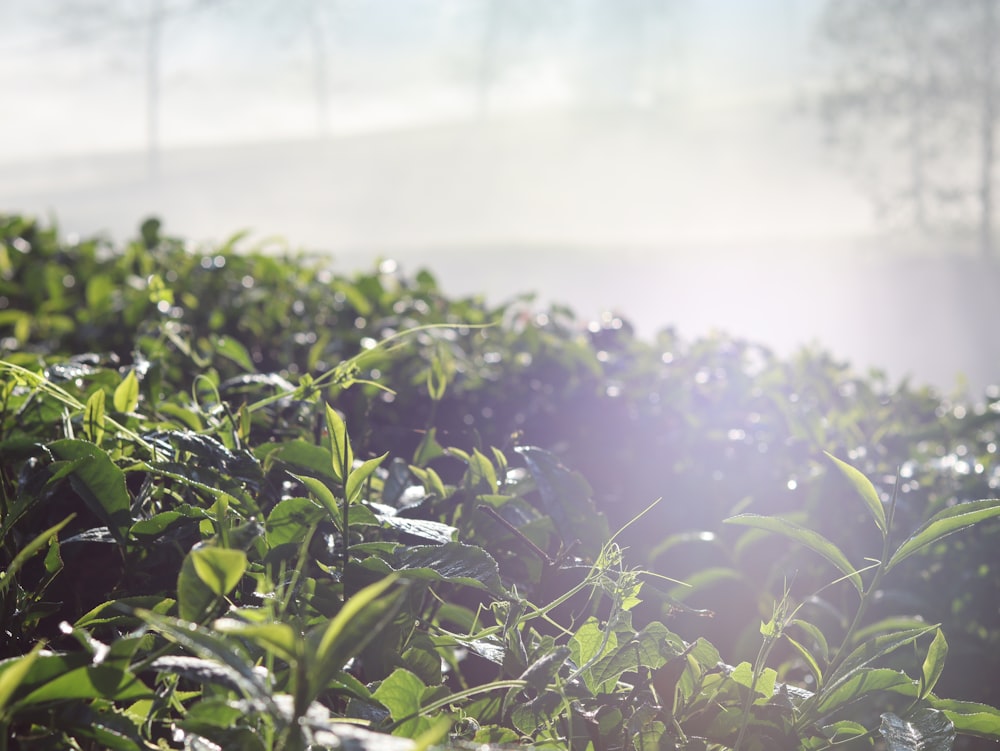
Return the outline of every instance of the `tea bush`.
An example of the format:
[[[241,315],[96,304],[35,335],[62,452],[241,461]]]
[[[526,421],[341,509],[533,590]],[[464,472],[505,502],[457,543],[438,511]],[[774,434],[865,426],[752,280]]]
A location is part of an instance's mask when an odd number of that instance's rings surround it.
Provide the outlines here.
[[[956,734],[1000,738],[995,675],[998,634],[995,501],[998,392],[978,404],[953,404],[928,390],[859,375],[817,350],[783,360],[761,345],[720,336],[687,343],[670,330],[643,342],[619,316],[584,324],[560,307],[538,313],[526,297],[498,305],[446,297],[426,270],[408,277],[387,261],[368,274],[335,275],[326,259],[242,250],[239,236],[217,249],[192,249],[149,219],[136,240],[119,249],[98,238],[68,241],[28,217],[0,217],[0,593],[3,597],[0,714],[4,743],[26,748],[188,748],[421,747],[442,743],[528,743],[556,748],[871,748],[878,738],[892,749],[950,749]]]

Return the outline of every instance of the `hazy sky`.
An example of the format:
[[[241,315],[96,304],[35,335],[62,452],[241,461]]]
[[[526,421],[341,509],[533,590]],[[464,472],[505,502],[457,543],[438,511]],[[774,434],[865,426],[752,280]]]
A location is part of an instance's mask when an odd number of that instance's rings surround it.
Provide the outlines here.
[[[330,131],[340,133],[426,121],[461,119],[477,113],[476,88],[488,44],[493,65],[490,104],[493,113],[564,107],[614,90],[641,107],[660,97],[680,119],[735,101],[757,102],[765,109],[791,106],[802,79],[811,21],[819,0],[467,0],[160,0],[164,9],[160,48],[160,138],[164,147],[315,135],[317,128],[317,44],[323,44]],[[0,162],[58,154],[139,149],[145,144],[147,17],[156,0],[3,0],[0,4],[0,103],[3,110]],[[496,27],[492,37],[484,31],[492,18]]]
[[[983,358],[972,347],[946,355],[926,349],[912,331],[934,331],[939,344],[969,328],[931,270],[906,276],[873,265],[886,247],[879,237],[852,256],[855,240],[876,235],[871,202],[856,178],[824,143],[811,98],[821,65],[814,46],[816,15],[828,0],[0,0],[0,210],[56,217],[64,232],[131,237],[140,219],[156,212],[170,230],[194,241],[218,241],[243,228],[257,238],[281,234],[294,246],[329,252],[358,266],[388,254],[411,268],[431,263],[450,291],[502,297],[532,289],[590,316],[609,307],[622,310],[648,331],[670,322],[690,334],[718,327],[784,347],[819,339],[865,363],[890,365],[896,374],[918,371],[944,384]],[[159,56],[159,167],[151,171],[146,160],[148,13],[159,2],[164,10]],[[982,366],[976,378],[993,378],[992,368]]]

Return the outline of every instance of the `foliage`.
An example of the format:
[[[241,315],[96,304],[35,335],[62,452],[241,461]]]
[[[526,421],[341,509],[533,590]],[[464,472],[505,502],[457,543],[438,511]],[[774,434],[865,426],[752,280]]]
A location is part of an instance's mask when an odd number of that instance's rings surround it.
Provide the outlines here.
[[[957,734],[1000,740],[1000,712],[957,691],[973,681],[948,683],[944,658],[978,646],[981,671],[997,633],[989,555],[1000,503],[987,500],[994,435],[988,408],[960,413],[926,391],[884,390],[814,352],[785,363],[754,344],[718,339],[686,344],[669,332],[645,344],[614,316],[581,330],[567,310],[532,313],[524,300],[501,305],[445,298],[426,271],[409,280],[383,263],[376,273],[338,278],[320,262],[236,251],[237,240],[213,252],[194,252],[147,221],[140,238],[119,252],[97,239],[68,244],[27,218],[0,219],[0,617],[6,637],[0,648],[0,743],[27,748],[422,748],[434,745],[531,743],[544,748],[817,749],[833,748],[950,749]],[[884,478],[895,462],[901,469],[889,503],[867,478]],[[728,611],[724,592],[735,584],[745,595]]]
[[[998,69],[994,50],[1000,30],[994,2],[967,3],[917,0],[895,3],[870,3],[859,0],[838,0],[824,4],[818,31],[831,68],[818,104],[832,143],[851,152],[866,188],[873,196],[878,218],[891,224],[908,224],[920,230],[976,230],[978,249],[982,258],[994,256],[994,171],[997,121]]]

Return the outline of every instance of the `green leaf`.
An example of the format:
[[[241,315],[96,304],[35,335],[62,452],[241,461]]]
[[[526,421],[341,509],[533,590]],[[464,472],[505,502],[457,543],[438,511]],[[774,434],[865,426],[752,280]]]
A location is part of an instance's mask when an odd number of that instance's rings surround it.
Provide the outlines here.
[[[822,685],[823,679],[823,674],[818,661],[812,653],[801,643],[790,637],[785,633],[784,637],[798,652],[806,662],[816,681],[817,685]]]
[[[389,710],[393,722],[400,723],[392,730],[393,734],[411,737],[429,728],[430,722],[425,718],[419,717],[421,696],[427,687],[423,683],[414,673],[402,668],[398,668],[386,677],[371,696]]]
[[[479,449],[474,449],[472,454],[468,458],[468,469],[464,480],[467,487],[471,490],[483,493],[496,493],[498,485],[494,465]]]
[[[427,371],[426,382],[428,394],[432,401],[440,401],[444,396],[448,380],[439,356],[435,356],[432,360],[431,364],[431,368]]]
[[[184,504],[179,511],[177,508],[155,514],[147,519],[143,519],[134,523],[129,530],[130,537],[137,538],[157,538],[176,525],[193,523],[198,520],[208,518],[208,514],[202,509]]]
[[[103,439],[105,431],[104,424],[106,395],[103,389],[99,388],[87,400],[84,412],[84,431],[90,441],[99,446]]]
[[[282,444],[267,455],[267,462],[278,461],[289,466],[296,472],[340,482],[340,478],[333,474],[331,453],[328,449],[301,439],[295,439]]]
[[[353,453],[348,436],[345,422],[337,411],[327,404],[325,409],[327,430],[330,438],[333,476],[338,482],[345,483],[353,463]]]
[[[833,461],[836,466],[855,489],[865,504],[884,538],[887,533],[887,527],[884,509],[876,488],[864,474],[851,465],[839,459],[828,452],[824,452],[829,459]]]
[[[64,520],[42,532],[22,548],[13,559],[6,570],[0,573],[0,593],[4,592],[13,580],[15,575],[25,564],[31,558],[43,549],[55,535],[73,519],[75,515],[70,515]]]
[[[956,736],[955,727],[944,712],[931,708],[923,708],[915,711],[905,720],[892,713],[885,713],[881,715],[882,722],[880,728],[880,732],[886,741],[887,751],[950,751]]]
[[[134,628],[140,624],[139,619],[133,613],[135,608],[143,608],[158,614],[163,614],[172,609],[175,604],[175,599],[153,595],[148,596],[125,597],[105,602],[95,607],[76,621],[74,626],[80,629],[97,626],[114,625],[123,628]]]
[[[441,544],[453,542],[457,534],[457,528],[440,522],[379,513],[375,516],[383,526],[401,533],[417,537],[423,540]]]
[[[288,543],[301,544],[315,524],[326,516],[324,509],[310,499],[293,497],[282,500],[273,508],[267,519],[265,527],[268,546],[273,549]],[[319,480],[314,481],[322,485]]]
[[[213,340],[213,342],[216,353],[223,356],[239,365],[246,373],[253,373],[256,369],[252,360],[246,348],[237,340],[229,336],[223,335]]]
[[[130,510],[131,500],[126,484],[124,473],[116,466],[108,454],[90,442],[72,439],[60,439],[49,444],[48,448],[57,459],[76,463],[68,478],[74,490],[97,517],[108,526],[111,533],[119,543],[124,545],[132,522]]]
[[[570,648],[566,646],[560,646],[544,654],[527,667],[518,678],[537,691],[542,691],[551,683],[562,666],[570,655]]]
[[[402,549],[393,568],[405,574],[408,579],[449,582],[488,591],[501,597],[507,594],[501,580],[496,560],[480,547],[456,542],[450,542],[440,545],[422,545],[410,546]]]
[[[44,564],[46,572],[51,575],[63,569],[64,565],[61,555],[59,542],[56,536],[49,537],[48,547],[44,559]]]
[[[218,597],[211,588],[197,573],[192,556],[188,554],[183,561],[177,579],[177,599],[178,613],[182,619],[195,622],[201,620],[218,602]]]
[[[401,606],[407,590],[406,586],[390,591],[400,581],[397,575],[389,575],[354,594],[327,624],[311,631],[307,639],[310,651],[308,658],[310,669],[308,676],[311,701],[335,674],[341,670],[348,660],[363,651],[393,619]]]
[[[121,667],[101,664],[80,667],[60,674],[34,690],[18,702],[18,707],[55,701],[103,698],[121,701],[152,697],[153,692],[135,676],[125,671]]]
[[[953,724],[957,732],[1000,742],[1000,709],[974,702],[940,699],[932,696],[928,698],[933,707],[942,711]]]
[[[919,698],[923,700],[930,694],[941,675],[944,667],[948,651],[948,644],[940,627],[936,632],[923,663],[921,671],[920,690]]]
[[[801,705],[800,726],[814,722],[820,718],[825,717],[875,691],[890,691],[915,698],[918,692],[915,682],[902,672],[884,668],[857,670],[844,680],[829,686],[809,699]]]
[[[972,502],[961,503],[938,512],[903,543],[891,557],[884,570],[889,571],[895,566],[918,551],[952,533],[966,528],[980,522],[1000,515],[1000,499],[990,499]]]
[[[607,520],[594,504],[592,489],[582,475],[565,467],[553,454],[535,447],[519,446],[514,449],[523,459],[534,481],[546,513],[553,519],[558,533],[566,545],[578,540],[582,544],[579,550],[596,556],[610,536]]]
[[[747,689],[751,689],[766,700],[770,700],[774,693],[774,687],[777,680],[777,674],[773,669],[767,668],[763,669],[754,685],[753,676],[753,666],[748,662],[744,661],[735,667],[730,676],[733,681]]]
[[[348,503],[354,502],[360,495],[364,485],[368,478],[388,455],[388,451],[380,456],[366,461],[357,468],[352,470],[348,478],[345,493]]]
[[[432,427],[427,430],[418,446],[415,450],[412,462],[416,467],[423,467],[432,460],[445,454],[445,450],[436,439],[436,428]]]
[[[122,413],[127,413],[134,412],[138,406],[139,398],[139,383],[134,370],[130,370],[126,376],[116,388],[113,395],[113,404],[116,411]]]
[[[608,654],[603,656],[593,664],[591,671],[595,685],[602,686],[613,680],[617,680],[624,672],[637,672],[644,668],[655,670],[661,667],[670,659],[680,654],[685,648],[682,640],[658,621],[649,624],[628,640],[614,640],[619,645]]]
[[[868,639],[847,656],[831,674],[828,679],[827,689],[831,689],[841,682],[845,681],[856,671],[871,664],[876,660],[938,628],[935,624],[887,634]]]
[[[220,618],[213,622],[212,626],[215,631],[226,634],[234,634],[255,644],[267,652],[274,654],[287,663],[293,663],[301,658],[301,641],[293,628],[289,624],[276,622],[262,623],[251,623],[233,618]]]
[[[748,513],[725,519],[725,523],[736,524],[770,531],[788,538],[805,546],[825,558],[844,574],[860,594],[863,590],[863,584],[860,576],[840,549],[819,533],[782,518]]]
[[[237,550],[214,547],[203,547],[192,551],[189,555],[196,573],[215,595],[223,597],[236,587],[246,570],[247,566],[247,555],[241,550]]]
[[[9,663],[0,674],[0,718],[3,718],[4,711],[17,688],[29,673],[43,646],[42,642],[38,643],[31,651]]]
[[[820,730],[829,740],[837,742],[868,735],[868,729],[863,725],[857,722],[848,720],[844,720],[820,727]]]
[[[255,670],[255,663],[245,655],[232,638],[223,639],[203,627],[191,622],[153,613],[147,610],[136,610],[136,615],[153,628],[203,659],[213,661],[225,667],[233,683],[244,696],[259,706],[279,716],[280,711],[272,699],[272,692],[264,676]]]
[[[303,483],[322,505],[331,519],[334,523],[339,531],[343,531],[343,517],[335,495],[322,480],[304,475],[294,475],[299,481]]]

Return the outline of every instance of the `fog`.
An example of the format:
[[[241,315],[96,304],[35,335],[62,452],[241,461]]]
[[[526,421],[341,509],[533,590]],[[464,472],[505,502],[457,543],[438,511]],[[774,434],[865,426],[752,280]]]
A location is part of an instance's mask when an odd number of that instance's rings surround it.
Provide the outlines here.
[[[956,123],[954,133],[924,128],[936,147],[919,150],[928,200],[893,201],[899,176],[913,176],[913,150],[863,148],[859,134],[894,128],[896,120],[865,120],[831,134],[828,106],[836,63],[824,0],[493,0],[133,0],[4,0],[0,5],[0,209],[56,218],[63,232],[130,238],[143,217],[156,213],[170,231],[198,242],[217,242],[244,228],[253,243],[329,253],[343,272],[369,267],[388,256],[410,270],[428,266],[452,294],[482,294],[497,302],[520,292],[536,291],[539,304],[565,302],[587,318],[610,308],[632,320],[643,336],[668,325],[691,337],[721,329],[789,352],[804,344],[820,344],[857,367],[973,395],[998,378],[1000,340],[988,316],[997,289],[994,265],[981,261],[973,194],[960,179],[984,171],[957,147],[943,160],[941,145],[979,142],[960,128],[971,97],[937,106],[937,119]],[[958,35],[958,22],[941,13],[935,39]]]

